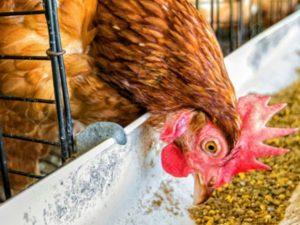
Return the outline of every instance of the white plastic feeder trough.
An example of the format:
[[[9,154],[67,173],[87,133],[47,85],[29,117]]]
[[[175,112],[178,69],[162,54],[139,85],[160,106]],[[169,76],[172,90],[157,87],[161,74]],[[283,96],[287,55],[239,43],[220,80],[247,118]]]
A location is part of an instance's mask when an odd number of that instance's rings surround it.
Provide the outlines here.
[[[127,127],[126,131],[128,135],[128,144],[123,147],[117,146],[111,138],[78,158],[20,194],[11,199],[0,207],[0,224],[7,225],[154,225],[183,225],[194,224],[189,218],[187,210],[192,205],[193,178],[181,179],[173,178],[162,171],[160,163],[160,151],[161,147],[157,140],[157,134],[144,124],[149,115],[145,114]],[[296,68],[300,66],[300,10],[255,38],[227,57],[226,63],[229,74],[239,96],[252,92],[271,94],[285,87],[297,79]]]

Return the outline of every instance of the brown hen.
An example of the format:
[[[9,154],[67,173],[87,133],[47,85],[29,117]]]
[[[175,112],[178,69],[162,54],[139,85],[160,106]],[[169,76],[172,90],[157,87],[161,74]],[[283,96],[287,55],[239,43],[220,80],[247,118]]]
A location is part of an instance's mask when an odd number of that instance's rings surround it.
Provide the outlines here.
[[[103,82],[97,75],[98,71],[95,67],[91,58],[87,55],[89,42],[93,39],[95,31],[91,25],[91,21],[96,9],[97,0],[59,0],[59,17],[63,47],[66,51],[65,62],[71,102],[72,114],[75,125],[87,125],[99,121],[111,121],[126,125],[138,116],[139,110],[136,106],[121,96],[113,89]],[[0,95],[47,99],[54,99],[51,66],[49,61],[32,61],[0,60]],[[26,103],[7,101],[0,101],[0,124],[6,133],[26,135],[32,137],[53,140],[58,138],[56,113],[54,105]],[[0,19],[0,54],[21,55],[44,55],[49,46],[48,33],[45,19],[43,15],[8,17]],[[28,142],[6,139],[4,144],[8,155],[9,168],[30,173],[39,173],[39,159],[48,153],[48,146]],[[41,1],[35,0],[1,0],[0,5],[0,11],[11,11],[38,10],[42,9]],[[12,189],[18,192],[33,180],[19,176],[11,175]]]
[[[198,204],[203,202],[212,193],[213,189],[231,181],[235,174],[252,170],[263,170],[270,169],[256,158],[278,155],[285,153],[287,149],[278,149],[262,144],[267,139],[295,133],[296,129],[276,129],[266,127],[267,121],[277,112],[283,108],[284,104],[268,106],[269,98],[256,95],[249,95],[236,100],[235,93],[226,71],[221,50],[213,32],[205,18],[186,0],[99,0],[98,11],[96,16],[97,34],[93,47],[93,54],[101,71],[101,78],[116,85],[121,89],[130,92],[135,100],[152,112],[154,125],[163,124],[160,137],[167,145],[163,148],[161,156],[162,168],[171,175],[177,177],[185,177],[192,173],[195,180],[194,203]]]

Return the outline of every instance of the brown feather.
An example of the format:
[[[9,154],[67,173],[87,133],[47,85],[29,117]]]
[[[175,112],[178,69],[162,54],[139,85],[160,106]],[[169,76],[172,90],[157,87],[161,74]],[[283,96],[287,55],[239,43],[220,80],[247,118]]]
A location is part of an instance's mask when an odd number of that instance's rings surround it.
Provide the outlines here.
[[[211,120],[221,127],[227,135],[231,144],[238,138],[239,122],[236,107],[236,99],[233,87],[227,75],[221,50],[212,30],[201,14],[186,0],[130,0],[126,1],[112,0],[98,0],[99,4],[95,21],[98,31],[93,47],[93,52],[97,65],[102,72],[101,78],[117,85],[121,88],[132,93],[136,101],[155,114],[163,115],[186,108],[190,108],[200,112],[204,112]]]

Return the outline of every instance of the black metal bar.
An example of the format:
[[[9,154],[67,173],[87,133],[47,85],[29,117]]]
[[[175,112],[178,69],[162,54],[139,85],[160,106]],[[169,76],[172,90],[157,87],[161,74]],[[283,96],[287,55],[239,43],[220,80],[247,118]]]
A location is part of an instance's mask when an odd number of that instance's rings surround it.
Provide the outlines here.
[[[252,35],[253,19],[252,10],[253,4],[253,0],[250,0],[249,9],[249,15],[248,30],[248,39],[251,39]],[[258,4],[257,7],[259,7]]]
[[[259,0],[258,2],[259,4],[258,11],[256,19],[257,19],[255,34],[255,35],[257,34],[264,29],[264,25],[266,25],[263,16],[263,5],[262,0]],[[267,14],[266,16],[268,16]]]
[[[230,7],[230,22],[229,37],[230,42],[229,44],[230,52],[234,50],[234,28],[233,13],[234,8],[233,7],[233,0],[231,0],[229,1]]]
[[[34,98],[28,98],[12,96],[6,96],[0,95],[0,100],[13,101],[18,101],[25,102],[36,103],[53,104],[55,104],[55,100],[42,99]]]
[[[18,175],[31,178],[36,179],[43,179],[45,176],[38,175],[24,172],[11,169],[10,168],[8,172],[12,174]]]
[[[6,12],[0,12],[0,17],[15,16],[30,15],[32,15],[45,14],[45,10],[38,10],[34,11],[22,11]]]
[[[53,77],[54,93],[55,94],[56,106],[57,116],[59,128],[59,134],[61,146],[62,156],[62,160],[63,162],[69,157],[67,136],[65,128],[64,114],[63,110],[62,101],[61,91],[60,87],[61,81],[59,66],[58,59],[57,55],[53,54],[50,54]],[[56,36],[54,26],[54,21],[55,19],[53,14],[53,10],[55,10],[53,7],[53,2],[50,0],[43,0],[44,2],[46,14],[46,18],[48,25],[49,40],[50,46],[50,51],[54,54],[57,50]]]
[[[274,2],[276,3],[275,6],[275,11],[274,16],[275,14],[274,18],[275,16],[275,22],[274,20],[275,23],[279,20],[281,19],[281,6],[280,8],[281,4],[280,5],[281,1],[277,0]]]
[[[195,5],[196,3],[196,8],[199,9],[199,0],[196,0]]]
[[[68,144],[69,155],[71,155],[74,151],[73,130],[73,123],[71,113],[70,99],[68,89],[65,67],[64,63],[63,54],[59,54],[58,57],[59,68],[61,80],[62,92],[64,105],[66,124],[67,139],[69,146]],[[57,8],[56,1],[52,0],[54,8],[53,12],[54,22],[54,30],[56,34],[55,36],[56,40],[57,47],[56,51],[59,52],[63,52],[60,34],[60,31],[58,21]]]
[[[244,24],[243,15],[243,2],[242,0],[237,3],[238,5],[237,9],[239,18],[238,20],[237,37],[237,46],[239,47],[242,43],[244,30],[243,28]]]
[[[7,199],[11,197],[11,192],[9,179],[8,170],[6,154],[5,153],[3,143],[2,129],[0,127],[0,168],[2,177],[3,185],[3,187],[6,200]]]
[[[211,27],[214,28],[214,0],[211,0]]]
[[[270,13],[269,18],[269,25],[268,23],[269,27],[273,22],[273,18],[274,4],[275,4],[273,0],[269,0],[271,1]]]
[[[217,32],[216,30],[217,38],[219,39],[221,35],[220,24],[220,0],[217,0],[216,6],[217,8],[217,13],[216,11],[217,15],[217,19],[216,17],[217,21]]]
[[[47,56],[26,56],[10,55],[0,55],[0,60],[49,60],[51,59]]]
[[[17,135],[11,134],[3,133],[3,137],[6,138],[15,139],[29,142],[33,142],[43,144],[54,146],[60,147],[60,143],[58,142],[45,140],[43,139],[34,138],[21,135]]]
[[[293,0],[289,0],[288,3],[288,12],[289,14],[292,13],[293,9]],[[300,1],[299,2],[300,4]]]

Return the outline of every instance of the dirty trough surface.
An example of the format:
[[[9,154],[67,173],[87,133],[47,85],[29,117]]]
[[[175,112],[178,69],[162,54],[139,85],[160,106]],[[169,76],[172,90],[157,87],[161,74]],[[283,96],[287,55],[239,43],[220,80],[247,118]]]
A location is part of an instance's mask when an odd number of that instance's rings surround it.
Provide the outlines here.
[[[121,147],[115,144],[113,139],[108,140],[66,165],[38,183],[0,206],[0,212],[1,224],[10,225],[139,225],[191,225],[196,223],[190,218],[188,210],[192,203],[193,181],[192,176],[185,179],[176,179],[168,175],[161,169],[160,154],[162,143],[158,142],[158,134],[150,128],[144,125],[149,115],[145,114],[125,128],[128,135],[128,144]],[[274,94],[296,81],[297,77],[296,68],[300,67],[300,45],[299,41],[300,33],[300,11],[291,16],[260,35],[227,57],[225,61],[231,78],[236,88],[238,96],[253,92],[264,94]],[[267,197],[268,190],[276,190],[269,187],[262,194],[266,196],[266,201],[285,200],[283,206],[261,202],[262,206],[261,213],[284,208],[290,195],[286,189],[293,190],[296,186],[296,181],[289,185],[289,180],[282,180],[288,184],[283,193],[269,193],[271,198]],[[285,219],[280,225],[300,225],[297,211],[300,187],[295,191],[286,212],[281,212],[270,216],[278,216],[276,223],[285,215]],[[199,224],[230,224],[229,215],[224,223],[219,223],[212,221],[199,222]],[[250,222],[245,221],[231,224],[273,224],[262,221],[262,223],[254,221]],[[237,178],[241,181],[252,183],[249,174]],[[227,201],[226,196],[216,192],[220,201]],[[285,178],[283,174],[278,177],[276,173],[274,180],[278,181]],[[253,176],[263,176],[267,173],[271,176],[273,172],[265,172]],[[233,203],[239,203],[233,193]],[[255,196],[253,183],[253,190],[250,197]],[[280,157],[273,162],[280,162]],[[268,186],[278,185],[278,183],[273,183]],[[223,190],[230,190],[230,185]],[[286,142],[280,140],[279,145]],[[262,182],[258,187],[264,187]],[[274,163],[275,167],[281,165]],[[291,178],[294,182],[298,179]],[[279,171],[276,167],[274,171]],[[241,183],[239,188],[243,188]],[[220,207],[220,211],[225,210]],[[272,160],[268,162],[272,164]]]

